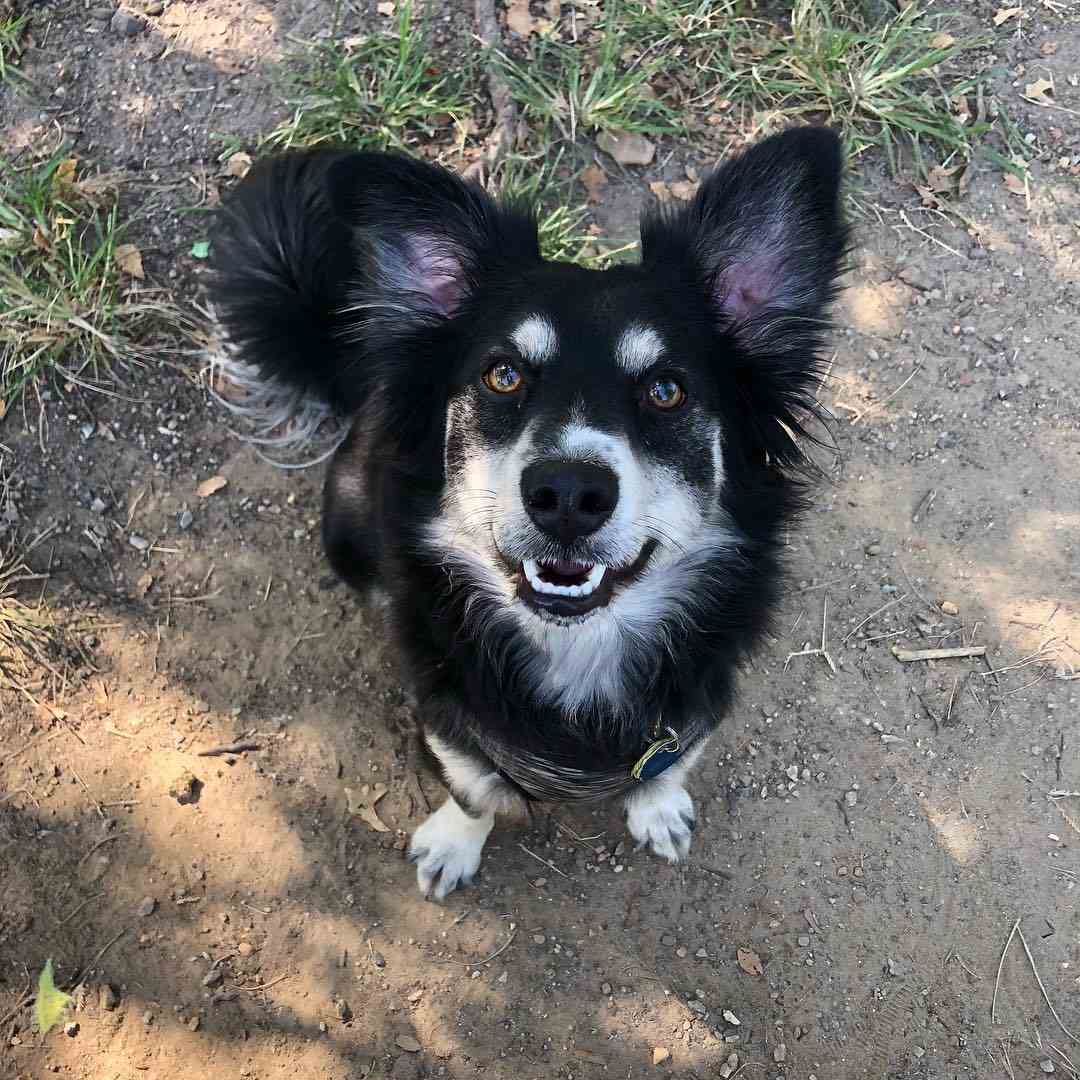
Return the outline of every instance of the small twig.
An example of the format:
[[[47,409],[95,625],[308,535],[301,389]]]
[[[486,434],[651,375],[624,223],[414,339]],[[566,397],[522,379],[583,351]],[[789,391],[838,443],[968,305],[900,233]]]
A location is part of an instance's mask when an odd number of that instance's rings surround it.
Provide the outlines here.
[[[240,986],[234,987],[237,991],[254,992],[267,989],[275,985],[288,978],[288,973],[284,973],[273,979],[268,982],[251,986]]]
[[[205,757],[221,756],[259,750],[264,747],[261,743],[249,741],[241,741],[236,743],[221,745],[198,751],[196,756]]]
[[[99,816],[104,819],[106,816],[101,805],[91,792],[88,786],[79,774],[73,770],[73,775],[82,787],[92,802]]]
[[[519,848],[542,864],[559,874],[565,878],[570,879],[568,875],[554,864],[531,851],[522,844],[518,843]]]
[[[263,909],[249,904],[245,901],[241,900],[241,905],[247,908],[265,916],[272,914],[272,909]]]
[[[105,731],[109,734],[130,740],[134,740],[135,736],[129,733],[125,733],[118,730],[110,725],[105,725]]]
[[[101,947],[89,963],[80,970],[75,978],[71,980],[71,985],[78,985],[83,975],[90,971],[102,957],[107,950],[126,933],[128,928],[124,928],[119,931]]]
[[[518,931],[515,928],[510,934],[507,940],[494,952],[486,958],[479,961],[458,961],[470,967],[477,967],[485,965],[503,953],[512,943],[516,937]]]
[[[901,596],[888,602],[872,613],[865,618],[850,631],[842,640],[842,644],[846,644],[849,639],[860,629],[870,621],[890,608],[906,599],[906,594],[902,594]]]
[[[995,984],[992,998],[991,1021],[992,1025],[996,1023],[996,1006],[1003,967],[1006,955],[1013,939],[1019,928],[1021,919],[1018,917],[1014,924],[1003,949],[1000,957],[995,980]]]
[[[90,902],[101,897],[105,893],[100,893],[86,898],[73,909],[69,914],[59,921],[58,925],[62,926],[67,923]]]
[[[96,851],[105,844],[117,839],[122,836],[127,835],[127,831],[122,831],[110,835],[104,838],[92,846],[78,861],[76,865],[79,866]]]
[[[977,657],[985,656],[986,646],[965,646],[950,648],[936,648],[917,650],[906,650],[893,647],[893,653],[897,660],[904,662],[909,662],[956,658]]]
[[[1045,1001],[1059,1027],[1071,1041],[1080,1044],[1080,1039],[1071,1032],[1062,1021],[1050,999],[1036,966],[1032,955],[1022,931],[1019,927],[1020,920],[1018,919],[1016,925],[1017,932],[1032,969],[1035,978]]]

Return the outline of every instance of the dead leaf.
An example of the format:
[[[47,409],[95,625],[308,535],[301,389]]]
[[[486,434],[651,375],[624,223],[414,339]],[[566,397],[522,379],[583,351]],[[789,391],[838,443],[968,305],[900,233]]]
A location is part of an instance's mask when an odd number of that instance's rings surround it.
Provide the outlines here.
[[[134,244],[121,244],[115,250],[115,256],[116,262],[122,272],[134,278],[141,280],[145,278],[140,250]]]
[[[1019,6],[1016,7],[1004,8],[999,9],[994,15],[993,20],[995,26],[999,26],[1022,13],[1023,8]]]
[[[1040,46],[1040,54],[1045,57],[1053,56],[1057,53],[1059,46],[1059,42],[1055,41],[1044,41]]]
[[[412,1036],[403,1034],[397,1036],[395,1040],[396,1044],[400,1049],[409,1053],[417,1053],[421,1051],[422,1045]]]
[[[355,814],[377,832],[390,832],[389,828],[379,818],[374,807],[387,792],[387,786],[379,782],[372,787],[368,785],[362,785],[358,797],[349,787],[344,789],[349,814]]]
[[[740,948],[737,951],[737,961],[740,968],[746,973],[750,975],[757,976],[763,975],[763,967],[760,958],[757,953],[752,950]]]
[[[946,49],[952,46],[956,43],[956,39],[952,36],[946,33],[938,33],[930,41],[931,48],[936,49]]]
[[[1013,173],[1006,173],[1003,178],[1004,184],[1009,191],[1018,195],[1026,195],[1028,190],[1026,181]]]
[[[655,181],[648,184],[649,188],[656,197],[663,201],[671,200],[671,193],[669,185],[663,181]]]
[[[939,209],[941,206],[941,202],[930,188],[924,185],[914,184],[915,189],[921,197],[922,205],[931,209]]]
[[[672,196],[681,201],[689,201],[693,199],[696,194],[699,187],[699,183],[690,181],[675,181],[670,184],[670,189]]]
[[[216,475],[205,480],[197,487],[196,492],[199,498],[207,498],[224,488],[228,482],[224,476]]]
[[[0,421],[6,416],[8,406],[5,399],[0,398]]]
[[[613,130],[602,132],[597,139],[597,145],[619,163],[626,165],[647,165],[654,159],[656,147],[652,142],[638,133]]]
[[[940,165],[936,165],[929,170],[927,177],[927,184],[932,191],[940,193],[952,192],[957,187],[958,181],[956,175],[963,166],[957,166],[946,168]]]
[[[529,8],[529,0],[510,0],[506,8],[506,24],[508,29],[522,37],[527,37],[534,31],[534,21]]]
[[[382,0],[384,1],[377,4],[377,11],[380,15],[387,16],[394,16],[396,9],[396,4],[391,0]]]
[[[1028,100],[1041,105],[1049,105],[1053,103],[1050,96],[1054,90],[1053,82],[1044,78],[1026,85],[1024,95]]]
[[[225,165],[225,175],[242,179],[246,176],[252,165],[252,159],[251,155],[243,151],[238,151],[230,156]]]
[[[658,1046],[653,1048],[652,1055],[652,1061],[654,1066],[658,1066],[670,1059],[671,1053],[668,1048]]]
[[[136,582],[136,593],[139,598],[144,598],[153,585],[154,581],[153,573],[148,572],[144,572]]]
[[[77,158],[69,158],[61,161],[57,167],[53,174],[53,182],[57,183],[70,185],[74,183],[77,164]]]
[[[608,182],[607,176],[598,165],[594,164],[583,171],[581,180],[588,194],[588,200],[595,203],[599,201]]]
[[[41,251],[48,251],[51,246],[50,241],[39,225],[35,225],[34,231],[32,237],[33,245]]]

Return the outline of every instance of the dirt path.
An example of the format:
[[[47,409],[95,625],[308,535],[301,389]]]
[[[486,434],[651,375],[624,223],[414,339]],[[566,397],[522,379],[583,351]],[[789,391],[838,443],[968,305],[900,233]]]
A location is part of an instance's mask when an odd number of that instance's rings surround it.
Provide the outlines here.
[[[702,816],[690,863],[675,869],[631,849],[615,809],[556,811],[492,837],[479,884],[439,907],[420,900],[402,850],[425,811],[409,792],[398,725],[410,709],[377,620],[330,578],[318,548],[319,471],[277,472],[232,438],[193,381],[172,370],[154,372],[131,403],[74,392],[0,422],[20,528],[52,531],[33,553],[54,606],[79,614],[94,667],[69,685],[53,709],[0,694],[0,1075],[25,1078],[554,1077],[730,1076],[799,1078],[947,1078],[1075,1075],[1080,1053],[1052,1017],[1018,937],[995,978],[1014,919],[1060,1020],[1080,1036],[1080,731],[1077,726],[1080,658],[1080,231],[1080,124],[1073,114],[1017,104],[1022,129],[1060,149],[1058,167],[1033,166],[1029,197],[1009,192],[992,168],[977,169],[962,207],[969,229],[914,206],[908,188],[866,172],[858,265],[847,293],[825,400],[837,415],[838,455],[813,511],[789,539],[794,582],[774,640],[744,677],[741,702],[692,783]],[[151,275],[186,281],[203,219],[176,211],[205,196],[191,180],[219,152],[208,133],[243,136],[277,117],[263,62],[280,55],[287,34],[325,27],[324,5],[174,0],[129,38],[113,28],[112,9],[57,10],[30,74],[65,91],[60,111],[5,98],[4,123],[17,144],[62,127],[131,178],[148,211],[140,233]],[[1080,22],[1045,9],[1019,39],[1002,31],[1002,64],[1048,67],[1061,105],[1080,110]],[[82,972],[70,1032],[38,1040],[18,1002],[49,955],[62,983]],[[984,645],[986,658],[899,662],[893,648]],[[378,831],[357,813],[378,790]],[[240,741],[253,748],[216,757],[199,752]],[[202,499],[197,485],[218,474],[228,484]],[[788,655],[820,646],[823,621],[829,657]]]

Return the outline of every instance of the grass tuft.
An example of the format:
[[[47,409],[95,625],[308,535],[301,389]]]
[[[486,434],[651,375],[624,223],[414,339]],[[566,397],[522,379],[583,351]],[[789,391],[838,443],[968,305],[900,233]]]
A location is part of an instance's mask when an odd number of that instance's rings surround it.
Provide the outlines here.
[[[470,109],[467,93],[467,72],[442,72],[424,40],[423,27],[413,24],[411,3],[401,3],[396,14],[396,34],[378,33],[340,41],[333,34],[328,42],[311,44],[286,64],[282,92],[293,113],[290,120],[270,133],[263,143],[279,149],[341,141],[353,147],[382,150],[411,148],[451,127],[454,118]]]
[[[29,20],[29,14],[17,15],[10,14],[0,18],[0,82],[7,82],[21,76],[14,65],[22,55],[22,36]]]
[[[182,322],[178,309],[149,290],[141,290],[121,265],[123,228],[113,192],[98,178],[79,175],[78,163],[61,151],[45,162],[20,169],[0,161],[0,361],[0,418],[31,383],[51,375],[96,391],[115,378],[115,366],[148,358],[142,345],[150,335]]]

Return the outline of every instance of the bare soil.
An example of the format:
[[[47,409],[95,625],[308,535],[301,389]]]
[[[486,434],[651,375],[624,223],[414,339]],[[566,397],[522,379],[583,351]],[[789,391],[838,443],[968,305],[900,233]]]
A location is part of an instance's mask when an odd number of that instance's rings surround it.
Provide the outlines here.
[[[528,827],[495,832],[477,885],[437,907],[420,899],[402,849],[426,812],[409,783],[401,734],[411,707],[378,619],[330,578],[317,543],[321,470],[278,472],[232,436],[191,373],[167,368],[137,374],[117,400],[62,387],[9,413],[0,432],[20,529],[47,536],[31,557],[49,577],[44,600],[69,621],[94,660],[55,685],[0,695],[0,1076],[95,1078],[628,1077],[721,1075],[732,1052],[748,1078],[985,1078],[1075,1074],[1080,1048],[1055,1022],[1018,937],[996,972],[1015,919],[1060,1022],[1080,1036],[1080,733],[1077,723],[1080,657],[1080,185],[1080,22],[1072,5],[1040,5],[996,29],[1008,108],[1040,149],[1027,197],[1008,191],[997,168],[980,163],[959,206],[970,225],[923,208],[909,185],[869,162],[857,172],[860,253],[842,307],[826,404],[836,413],[837,452],[812,514],[789,537],[793,584],[774,639],[744,676],[741,700],[692,782],[701,820],[689,863],[673,868],[631,848],[616,808],[545,810]],[[41,5],[24,70],[52,95],[36,103],[0,90],[7,153],[50,145],[62,126],[83,155],[124,173],[149,276],[191,292],[198,264],[186,254],[207,221],[181,209],[213,200],[221,133],[247,143],[281,116],[270,73],[290,34],[326,30],[328,3],[170,0],[128,37],[111,29],[112,6]],[[38,1038],[20,1002],[50,955],[61,985],[79,983],[69,1031]],[[657,170],[646,169],[597,212],[610,234],[628,227]],[[891,650],[986,645],[985,658],[900,662]],[[1024,102],[1024,83],[1052,75],[1059,110]],[[358,813],[382,784],[377,830]],[[965,14],[991,28],[994,6],[977,2]],[[257,747],[216,757],[199,752],[240,741]],[[228,485],[202,499],[197,485],[218,474]]]

